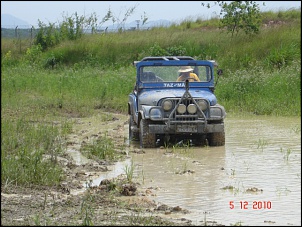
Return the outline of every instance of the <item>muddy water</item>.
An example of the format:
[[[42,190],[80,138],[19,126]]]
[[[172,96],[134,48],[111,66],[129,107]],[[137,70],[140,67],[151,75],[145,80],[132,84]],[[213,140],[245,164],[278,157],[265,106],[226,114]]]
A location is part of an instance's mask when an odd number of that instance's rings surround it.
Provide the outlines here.
[[[226,144],[222,147],[177,147],[150,149],[144,149],[140,154],[129,152],[129,157],[126,161],[118,163],[112,167],[110,172],[100,173],[99,177],[92,182],[97,186],[102,179],[115,177],[124,172],[125,166],[129,166],[132,160],[135,167],[134,172],[134,179],[141,183],[142,187],[152,193],[149,198],[157,202],[172,206],[178,206],[191,212],[187,214],[178,213],[167,214],[174,218],[185,218],[191,220],[194,225],[204,225],[206,220],[208,225],[218,224],[227,225],[259,225],[263,226],[292,225],[301,225],[301,118],[277,117],[249,116],[240,118],[228,116],[225,122],[226,132]],[[126,142],[130,150],[139,150],[139,144]],[[124,128],[124,137],[128,138],[128,124]]]
[[[267,117],[249,117],[243,118],[227,117],[226,122],[226,145],[222,147],[183,148],[144,149],[145,154],[132,154],[132,159],[135,166],[136,179],[140,181],[146,189],[151,188],[153,193],[157,195],[152,198],[158,202],[173,206],[179,206],[190,211],[191,213],[179,216],[192,220],[192,224],[201,225],[206,221],[218,222],[216,224],[231,225],[237,224],[246,225],[301,225],[301,118]],[[135,147],[139,144],[131,144]]]

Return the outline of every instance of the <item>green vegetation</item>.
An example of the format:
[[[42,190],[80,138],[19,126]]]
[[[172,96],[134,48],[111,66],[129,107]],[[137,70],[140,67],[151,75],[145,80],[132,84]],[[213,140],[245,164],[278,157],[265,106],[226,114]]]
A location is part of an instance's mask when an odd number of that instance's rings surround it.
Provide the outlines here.
[[[127,179],[128,182],[131,183],[133,178],[133,175],[135,167],[133,161],[134,160],[131,160],[131,164],[130,165],[126,165],[124,168],[124,171],[126,175]]]
[[[56,161],[57,155],[64,151],[65,137],[73,126],[67,119],[73,117],[84,117],[93,115],[96,110],[114,111],[127,114],[128,95],[134,87],[135,77],[135,69],[131,63],[146,56],[155,55],[186,55],[201,59],[215,59],[224,71],[224,75],[219,80],[215,91],[219,103],[225,106],[227,113],[251,113],[260,115],[301,116],[301,11],[291,10],[277,13],[267,12],[262,14],[262,25],[258,34],[248,35],[239,31],[235,37],[218,28],[219,24],[217,18],[207,21],[185,21],[179,25],[174,25],[168,28],[154,28],[150,30],[141,30],[102,34],[89,34],[83,35],[74,40],[65,40],[46,49],[40,45],[26,44],[26,40],[2,38],[1,55],[1,178],[1,183],[57,185],[62,179],[62,171]],[[94,144],[94,149],[90,150],[91,155],[110,159],[112,153],[111,141],[105,139]]]
[[[57,162],[57,156],[63,152],[64,144],[62,144],[63,136],[69,131],[64,129],[66,129],[66,125],[56,126],[52,123],[48,124],[37,124],[37,122],[29,122],[22,118],[16,120],[6,119],[1,120],[1,134],[2,138],[1,143],[1,181],[6,187],[10,184],[36,185],[40,184],[45,185],[55,185],[62,180],[62,171]]]
[[[105,133],[105,136],[103,136],[98,139],[91,144],[83,145],[85,146],[81,148],[82,153],[90,159],[97,160],[114,160],[118,159],[118,154],[116,154],[115,150],[114,143],[110,137],[109,139]]]
[[[233,36],[236,31],[236,35],[241,29],[247,34],[254,34],[252,33],[258,34],[261,23],[261,15],[259,5],[256,1],[233,1],[228,3],[224,1],[215,1],[214,4],[218,4],[221,8],[220,16],[222,15],[220,28],[226,28],[228,32],[230,32]],[[211,7],[209,2],[207,8]],[[202,3],[203,7],[206,4]]]

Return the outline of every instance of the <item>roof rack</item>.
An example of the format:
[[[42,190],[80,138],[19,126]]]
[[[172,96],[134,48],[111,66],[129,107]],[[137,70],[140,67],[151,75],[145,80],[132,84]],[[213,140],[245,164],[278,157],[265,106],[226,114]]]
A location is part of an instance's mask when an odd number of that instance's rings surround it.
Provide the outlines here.
[[[189,56],[158,56],[154,57],[146,57],[141,60],[142,61],[150,61],[155,60],[153,61],[159,60],[163,60],[167,61],[174,60],[178,61],[179,60],[195,60],[195,59]]]

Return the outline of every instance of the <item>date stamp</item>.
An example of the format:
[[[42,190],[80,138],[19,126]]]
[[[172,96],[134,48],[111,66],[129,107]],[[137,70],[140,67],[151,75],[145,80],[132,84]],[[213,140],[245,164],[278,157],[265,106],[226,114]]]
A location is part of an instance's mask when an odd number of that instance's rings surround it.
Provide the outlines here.
[[[272,207],[272,202],[270,201],[254,201],[251,203],[250,203],[247,201],[241,201],[237,202],[237,203],[233,201],[229,201],[229,207],[230,209],[234,209],[239,207],[239,209],[247,210],[250,209],[256,210],[271,209]]]

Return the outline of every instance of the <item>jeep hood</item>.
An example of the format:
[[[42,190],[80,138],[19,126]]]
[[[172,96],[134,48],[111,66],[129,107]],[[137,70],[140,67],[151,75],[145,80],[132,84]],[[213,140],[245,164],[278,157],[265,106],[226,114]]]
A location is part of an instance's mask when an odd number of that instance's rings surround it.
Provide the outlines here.
[[[139,97],[139,101],[141,105],[150,105],[152,106],[157,105],[158,101],[163,98],[181,98],[185,92],[185,89],[159,89],[155,90],[144,90],[140,93]],[[190,88],[189,92],[193,98],[203,98],[207,99],[210,103],[211,106],[216,105],[217,101],[216,97],[210,90],[206,89],[198,89]]]

